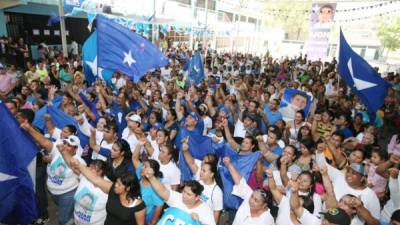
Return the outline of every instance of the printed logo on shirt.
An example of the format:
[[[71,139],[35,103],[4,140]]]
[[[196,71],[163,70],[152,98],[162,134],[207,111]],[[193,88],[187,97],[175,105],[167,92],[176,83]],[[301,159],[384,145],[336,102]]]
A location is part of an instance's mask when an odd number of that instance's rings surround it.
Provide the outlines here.
[[[68,168],[64,161],[60,158],[62,157],[57,157],[57,159],[53,161],[51,165],[50,166],[51,175],[49,175],[49,177],[50,181],[58,185],[61,185],[66,176],[67,170]]]
[[[201,193],[200,198],[203,202],[207,202],[209,198],[210,197],[205,196],[207,195],[202,194]]]
[[[84,222],[90,222],[95,205],[98,197],[93,194],[88,188],[84,187],[84,188],[80,190],[76,195],[75,193],[75,202],[77,203],[75,207],[75,211],[74,212],[77,217]]]

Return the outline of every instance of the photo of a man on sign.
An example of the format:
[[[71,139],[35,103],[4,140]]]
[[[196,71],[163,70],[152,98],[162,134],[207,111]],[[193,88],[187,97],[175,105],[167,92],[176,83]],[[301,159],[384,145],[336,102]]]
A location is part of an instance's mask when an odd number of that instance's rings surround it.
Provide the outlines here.
[[[305,114],[305,116],[307,116],[310,110],[311,101],[311,97],[305,93],[305,92],[294,89],[286,89],[283,96],[280,106],[279,112],[281,112],[284,121],[289,121],[294,120],[295,114],[298,110],[303,110]]]

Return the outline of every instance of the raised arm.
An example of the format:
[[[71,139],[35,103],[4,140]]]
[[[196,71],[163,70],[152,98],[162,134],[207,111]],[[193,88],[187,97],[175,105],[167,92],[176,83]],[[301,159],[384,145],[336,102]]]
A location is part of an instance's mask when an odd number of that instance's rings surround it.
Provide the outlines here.
[[[147,179],[148,179],[154,190],[164,201],[168,201],[168,200],[170,196],[170,190],[167,189],[154,175],[154,171],[151,167],[144,169],[144,173]]]
[[[178,92],[177,95],[175,107],[175,109],[178,121],[182,120],[184,116],[182,111],[181,108],[181,100],[183,96],[183,93],[182,92]]]
[[[292,181],[290,182],[291,188],[290,205],[290,206],[292,210],[295,214],[297,218],[298,218],[302,217],[304,210],[305,209],[301,206],[300,201],[298,194],[298,185],[296,181]]]
[[[90,146],[93,150],[94,151],[98,153],[100,151],[101,147],[101,146],[96,143],[96,129],[92,127],[90,129],[90,133],[89,144]]]
[[[320,168],[320,172],[322,176],[323,185],[325,190],[326,199],[325,200],[326,208],[334,208],[338,206],[338,203],[336,199],[333,186],[328,174],[326,166],[322,168]]]
[[[182,142],[182,148],[184,157],[192,173],[192,174],[196,174],[199,168],[198,167],[195,163],[195,161],[189,150],[188,140],[189,140],[187,136]]]
[[[223,123],[224,130],[226,138],[228,142],[228,143],[233,149],[238,150],[240,149],[240,145],[234,140],[229,128],[228,124],[228,120],[226,119],[224,119],[222,123]]]
[[[140,153],[140,151],[142,147],[144,144],[145,143],[141,140],[139,140],[138,144],[136,144],[135,148],[132,153],[132,162],[135,168],[138,168],[140,164],[141,163],[139,159]]]
[[[96,186],[100,188],[103,192],[107,194],[109,193],[112,186],[112,182],[104,179],[96,174],[92,171],[85,165],[81,163],[76,159],[71,159],[70,161],[70,165],[76,170],[78,171],[83,175]]]
[[[258,147],[261,153],[268,162],[272,163],[278,156],[272,152],[270,148],[265,144],[262,136],[260,135],[256,138],[258,142]]]
[[[235,167],[231,162],[230,158],[228,157],[224,157],[223,160],[223,162],[228,169],[232,177],[235,184],[235,185],[239,185],[240,181],[242,178],[242,177]]]
[[[271,192],[273,196],[273,197],[278,204],[280,203],[283,197],[283,194],[278,190],[273,176],[273,172],[272,169],[268,169],[264,172],[266,172],[268,179],[268,183],[269,189]]]
[[[286,156],[282,156],[280,159],[281,164],[280,169],[280,175],[282,182],[283,186],[286,187],[289,183],[289,177],[287,176],[288,168],[288,160]]]
[[[26,123],[21,124],[21,128],[27,131],[34,139],[38,144],[48,152],[51,152],[53,147],[53,143],[45,137],[38,131],[31,126],[28,122],[24,122]]]
[[[390,177],[389,176],[389,168],[393,166],[394,165],[400,164],[400,156],[399,156],[392,154],[391,156],[390,154],[390,159],[383,163],[379,164],[377,168],[376,167],[376,172],[380,175],[386,178]]]
[[[45,121],[45,125],[49,133],[49,134],[53,135],[53,133],[55,129],[55,125],[53,123],[51,119],[51,115],[48,113],[47,112],[44,116]]]

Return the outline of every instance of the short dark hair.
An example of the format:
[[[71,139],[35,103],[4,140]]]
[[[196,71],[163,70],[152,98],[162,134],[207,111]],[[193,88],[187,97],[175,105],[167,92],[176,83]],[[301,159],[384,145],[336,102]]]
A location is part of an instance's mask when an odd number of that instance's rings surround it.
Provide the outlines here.
[[[18,112],[19,115],[25,119],[31,124],[33,122],[35,114],[33,110],[29,109],[20,109]]]
[[[331,135],[334,136],[339,136],[341,139],[343,141],[345,137],[342,131],[336,131]]]
[[[66,125],[65,128],[67,128],[71,134],[75,135],[77,132],[77,128],[74,126],[76,125],[70,124]]]
[[[201,185],[198,181],[194,180],[190,180],[192,181],[186,181],[184,184],[185,188],[186,186],[190,188],[193,193],[197,196],[200,196],[202,193],[204,189],[203,185]]]
[[[384,151],[379,148],[372,148],[372,153],[377,153],[381,159],[386,161],[387,160],[389,159],[389,156],[387,151]]]
[[[397,210],[393,212],[390,220],[392,222],[397,221],[395,222],[400,222],[400,209],[397,209]]]

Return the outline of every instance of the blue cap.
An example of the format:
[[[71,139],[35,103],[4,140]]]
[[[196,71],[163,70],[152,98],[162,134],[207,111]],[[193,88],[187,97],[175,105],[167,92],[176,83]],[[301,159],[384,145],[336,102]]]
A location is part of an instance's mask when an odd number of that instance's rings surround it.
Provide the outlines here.
[[[5,67],[1,62],[0,65],[0,69],[4,69]]]
[[[195,112],[192,112],[188,115],[190,116],[195,120],[196,120],[197,123],[200,119],[200,115],[199,114]]]
[[[354,171],[358,173],[359,173],[364,176],[365,174],[366,176],[366,173],[364,165],[359,163],[353,163],[351,164],[350,164],[349,168],[350,168]]]
[[[156,123],[150,127],[153,129],[155,129],[159,130],[163,128],[162,124],[157,122],[158,123]]]

